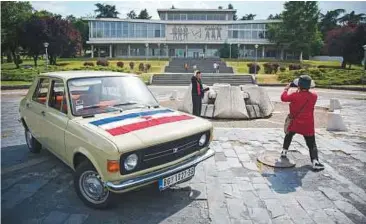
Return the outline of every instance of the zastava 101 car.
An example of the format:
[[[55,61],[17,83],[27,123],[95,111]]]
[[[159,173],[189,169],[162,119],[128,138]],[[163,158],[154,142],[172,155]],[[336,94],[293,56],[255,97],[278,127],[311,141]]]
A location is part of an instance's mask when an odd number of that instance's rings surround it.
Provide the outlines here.
[[[111,202],[113,193],[123,193],[153,183],[158,183],[159,189],[163,190],[175,184],[190,180],[194,175],[196,165],[214,155],[214,151],[208,147],[212,137],[212,125],[209,121],[184,113],[161,107],[144,83],[135,75],[111,72],[74,71],[72,72],[54,72],[39,75],[20,104],[20,119],[25,129],[25,135],[27,146],[31,152],[38,153],[42,147],[46,148],[74,170],[74,186],[77,194],[86,205],[96,208],[105,208]]]

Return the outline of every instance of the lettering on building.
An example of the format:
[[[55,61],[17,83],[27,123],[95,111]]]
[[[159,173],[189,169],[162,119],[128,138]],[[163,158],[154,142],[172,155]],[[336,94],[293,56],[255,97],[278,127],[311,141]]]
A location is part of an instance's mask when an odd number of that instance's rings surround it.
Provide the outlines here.
[[[194,28],[196,27],[189,28],[188,29],[186,25],[182,26],[177,26],[175,25],[172,29],[171,36],[172,34],[173,40],[180,41],[185,41],[189,39],[198,40],[202,40],[204,35],[204,40],[222,40],[222,34],[221,36],[222,31],[222,27],[215,25],[206,26],[203,28]]]

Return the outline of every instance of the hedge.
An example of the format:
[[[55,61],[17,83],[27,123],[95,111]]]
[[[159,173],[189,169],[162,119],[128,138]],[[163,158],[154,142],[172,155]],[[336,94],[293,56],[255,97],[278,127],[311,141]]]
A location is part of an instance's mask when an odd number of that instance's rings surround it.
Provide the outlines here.
[[[365,72],[361,70],[334,69],[324,68],[308,68],[310,69],[305,69],[289,71],[278,74],[278,80],[283,83],[287,83],[292,81],[301,75],[306,74],[311,76],[315,81],[316,85],[320,86],[339,85],[352,85],[361,84],[361,80]]]

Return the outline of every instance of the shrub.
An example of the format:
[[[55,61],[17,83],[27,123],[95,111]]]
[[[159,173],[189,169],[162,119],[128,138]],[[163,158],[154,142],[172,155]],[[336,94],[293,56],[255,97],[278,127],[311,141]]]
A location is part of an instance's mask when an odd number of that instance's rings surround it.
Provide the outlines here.
[[[249,74],[254,74],[256,73],[257,75],[260,70],[260,66],[258,64],[252,63],[251,63],[247,64],[247,65],[249,69]]]
[[[107,59],[99,59],[96,64],[99,66],[109,66],[109,63]]]
[[[281,72],[285,72],[286,71],[286,67],[284,66],[280,66],[280,68],[279,68]]]
[[[276,74],[278,70],[279,66],[279,64],[275,63],[266,63],[263,65],[264,67],[265,74],[270,74],[274,73]]]
[[[117,62],[117,67],[123,68],[124,67],[124,63],[122,62]]]
[[[141,63],[139,65],[139,71],[144,71],[144,65],[145,64]]]
[[[135,69],[134,68],[135,63],[134,62],[130,62],[129,65],[131,70]]]
[[[292,70],[298,70],[302,69],[302,66],[299,64],[290,64],[289,67],[290,72]]]
[[[341,66],[327,65],[319,65],[318,68],[329,68],[338,69],[342,69],[342,67]]]
[[[56,66],[65,66],[69,65],[69,63],[63,62],[61,63],[57,63]]]
[[[94,66],[94,63],[92,62],[85,62],[84,61],[83,66]]]
[[[140,71],[135,72],[136,75],[141,75],[143,73]]]
[[[363,75],[364,71],[360,70],[352,70],[338,69],[320,68],[322,69],[316,68],[310,68],[308,69],[304,69],[292,71],[284,72],[279,74],[278,78],[281,82],[286,83],[290,82],[301,75],[305,74],[310,75],[317,85],[321,86],[336,85],[350,85],[361,84],[362,73]]]
[[[145,72],[149,71],[151,68],[151,64],[145,64]]]

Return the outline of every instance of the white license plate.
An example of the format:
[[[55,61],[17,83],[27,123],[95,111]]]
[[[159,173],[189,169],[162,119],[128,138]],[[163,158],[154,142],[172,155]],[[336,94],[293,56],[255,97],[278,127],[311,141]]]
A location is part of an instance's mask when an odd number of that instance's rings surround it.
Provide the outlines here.
[[[192,168],[187,169],[173,175],[159,180],[159,189],[162,190],[163,190],[179,182],[187,179],[193,176],[194,176],[195,171],[195,167],[190,167]]]

